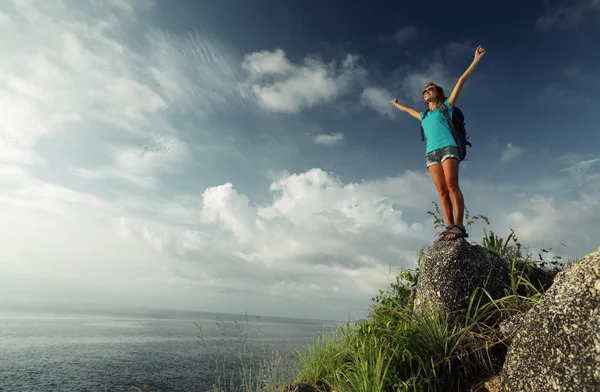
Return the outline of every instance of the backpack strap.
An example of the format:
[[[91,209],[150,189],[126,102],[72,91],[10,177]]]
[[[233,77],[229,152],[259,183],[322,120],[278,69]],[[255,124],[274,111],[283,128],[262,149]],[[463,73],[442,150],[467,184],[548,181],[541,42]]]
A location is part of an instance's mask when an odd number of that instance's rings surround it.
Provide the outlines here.
[[[421,124],[425,118],[427,115],[429,111],[428,107],[424,112],[423,116],[421,120]],[[422,141],[425,141],[424,132],[423,126],[421,125],[421,133]]]
[[[442,103],[443,104],[439,106],[440,111],[444,116],[449,124],[453,132],[455,132],[454,125],[450,117],[447,109],[445,105]]]

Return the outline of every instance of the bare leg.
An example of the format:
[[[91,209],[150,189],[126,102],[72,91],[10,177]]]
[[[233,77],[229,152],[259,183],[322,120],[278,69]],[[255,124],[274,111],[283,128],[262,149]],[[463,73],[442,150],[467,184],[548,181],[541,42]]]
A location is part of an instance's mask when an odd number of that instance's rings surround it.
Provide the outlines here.
[[[456,224],[463,226],[464,208],[464,198],[461,190],[459,186],[459,161],[453,157],[445,160],[442,164],[446,187],[447,187],[454,207],[454,213],[456,217]],[[457,237],[452,233],[462,233],[462,230],[454,227],[446,237],[450,239]]]
[[[447,226],[451,226],[454,224],[454,220],[452,206],[452,202],[450,198],[449,189],[446,184],[446,182],[442,165],[438,164],[435,164],[428,167],[430,174],[438,192],[442,209]]]

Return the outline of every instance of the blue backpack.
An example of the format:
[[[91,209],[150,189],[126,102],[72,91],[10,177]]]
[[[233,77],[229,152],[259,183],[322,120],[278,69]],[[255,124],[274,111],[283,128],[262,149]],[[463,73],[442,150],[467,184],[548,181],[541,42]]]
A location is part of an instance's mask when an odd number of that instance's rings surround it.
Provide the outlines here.
[[[452,131],[452,134],[458,148],[460,161],[464,160],[467,152],[466,149],[467,146],[472,147],[472,144],[468,141],[470,134],[466,133],[464,118],[463,112],[456,106],[453,109],[453,114],[451,119],[445,105],[442,104],[438,107],[448,122]],[[425,140],[423,128],[421,124],[421,134],[423,142]],[[423,116],[424,120],[430,109],[426,109]]]

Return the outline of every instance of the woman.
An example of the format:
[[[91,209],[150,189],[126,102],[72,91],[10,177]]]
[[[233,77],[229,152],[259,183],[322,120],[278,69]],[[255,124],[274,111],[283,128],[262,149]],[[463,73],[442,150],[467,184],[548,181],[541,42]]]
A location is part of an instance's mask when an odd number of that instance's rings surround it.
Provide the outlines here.
[[[423,120],[424,112],[419,112],[414,109],[399,104],[397,98],[390,102],[397,108],[409,114],[422,122],[427,143],[426,150],[426,165],[439,194],[442,209],[447,225],[445,230],[439,235],[438,239],[452,239],[469,237],[463,224],[464,206],[463,195],[459,187],[458,180],[459,157],[458,150],[451,131],[450,125],[439,108],[440,105],[445,105],[450,116],[463,86],[486,52],[480,44],[475,51],[475,57],[471,65],[459,79],[449,98],[445,96],[443,89],[433,83],[428,84],[423,93],[423,99],[427,103],[429,111]]]

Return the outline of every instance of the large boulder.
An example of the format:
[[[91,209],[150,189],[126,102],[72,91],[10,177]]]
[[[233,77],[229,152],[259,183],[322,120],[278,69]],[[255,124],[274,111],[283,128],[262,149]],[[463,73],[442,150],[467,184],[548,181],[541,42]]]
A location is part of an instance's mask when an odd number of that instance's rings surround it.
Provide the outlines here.
[[[466,314],[473,292],[479,288],[483,288],[495,299],[501,298],[505,296],[510,285],[510,269],[508,263],[488,249],[478,245],[473,245],[461,238],[449,241],[437,241],[429,248],[427,256],[422,266],[414,294],[414,308],[417,314],[426,310],[447,315],[449,321],[455,320],[457,316]],[[490,300],[483,291],[478,290],[474,304],[483,305]]]
[[[554,283],[537,304],[527,312],[514,336],[506,357],[501,376],[502,391],[600,391],[600,249],[596,252],[588,255],[581,261],[558,273],[554,279]]]

